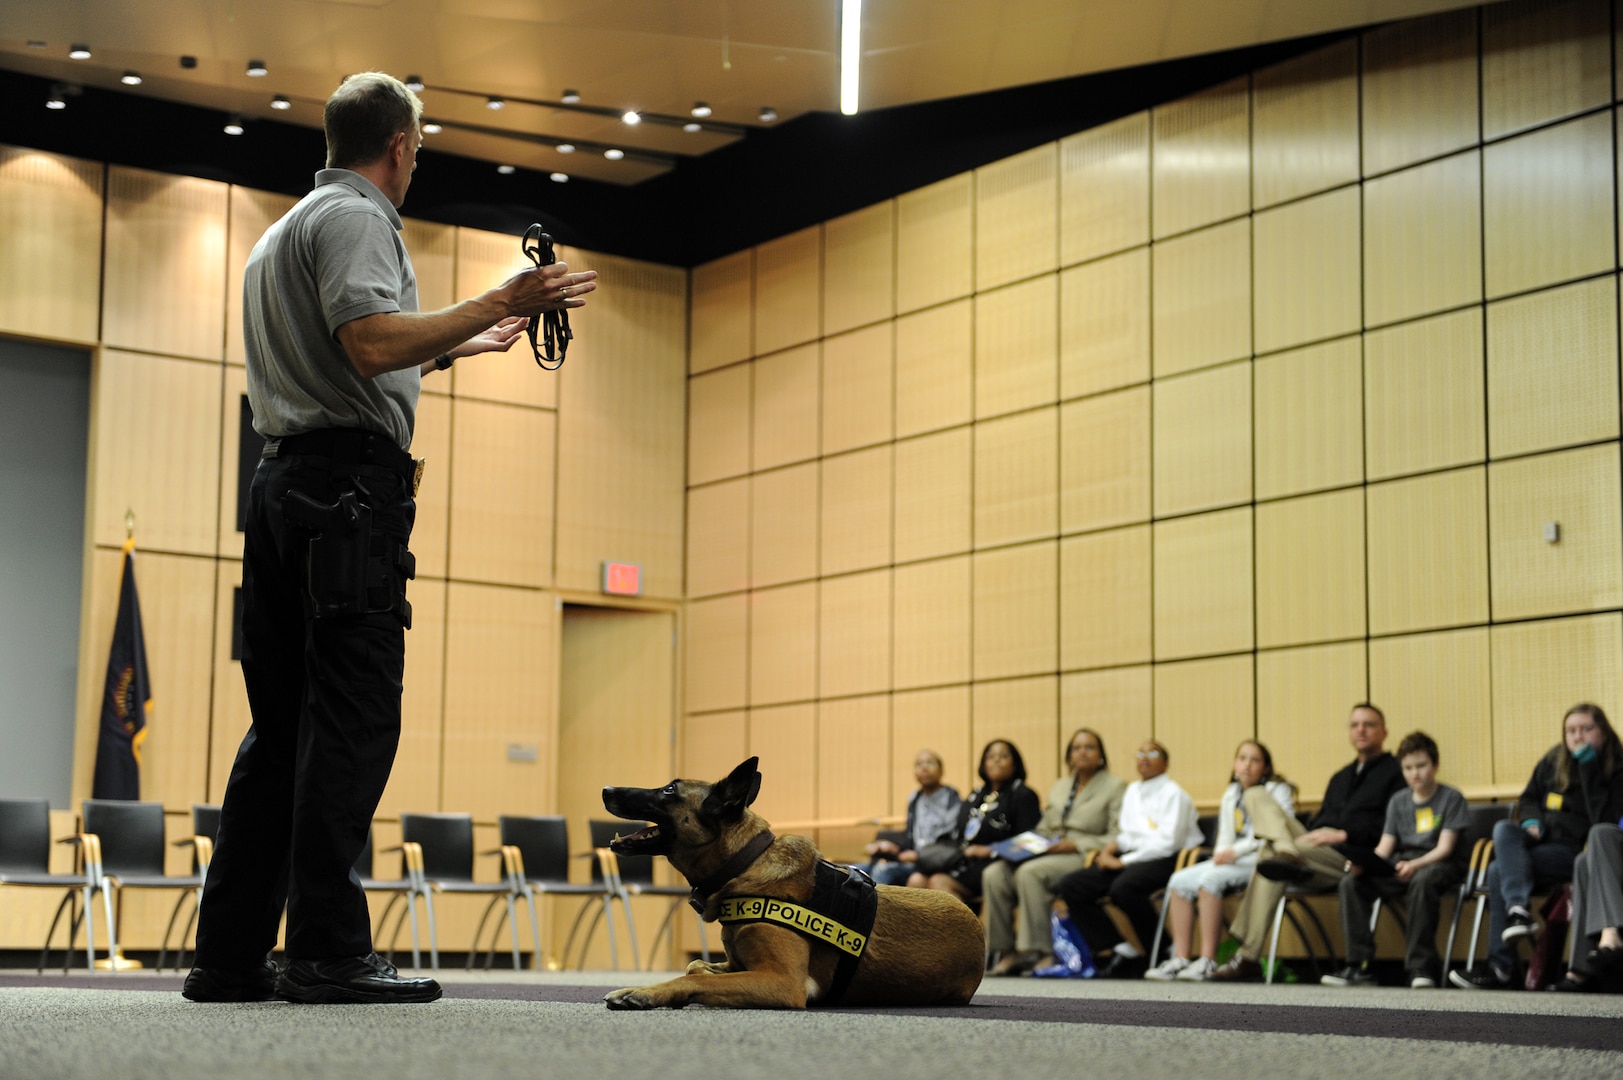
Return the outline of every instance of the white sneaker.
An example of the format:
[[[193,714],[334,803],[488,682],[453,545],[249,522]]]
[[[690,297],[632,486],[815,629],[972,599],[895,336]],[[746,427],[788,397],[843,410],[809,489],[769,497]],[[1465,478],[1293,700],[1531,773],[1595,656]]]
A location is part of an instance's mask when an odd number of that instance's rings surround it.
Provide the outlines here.
[[[1434,979],[1424,976],[1417,976],[1411,979],[1410,986],[1411,989],[1432,989],[1436,988],[1437,984]]]
[[[1144,978],[1155,981],[1171,981],[1182,976],[1180,974],[1190,967],[1191,962],[1185,958],[1173,956],[1145,973]]]
[[[1195,982],[1206,981],[1217,968],[1217,964],[1212,960],[1203,956],[1190,962],[1187,967],[1177,975],[1178,980]]]

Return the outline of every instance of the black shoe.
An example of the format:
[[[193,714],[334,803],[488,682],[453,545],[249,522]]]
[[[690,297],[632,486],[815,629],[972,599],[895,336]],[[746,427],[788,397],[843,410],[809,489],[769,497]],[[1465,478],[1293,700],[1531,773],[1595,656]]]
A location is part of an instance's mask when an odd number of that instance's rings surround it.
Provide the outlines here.
[[[217,967],[211,968],[194,967],[186,977],[182,991],[183,998],[198,1002],[260,1002],[273,1000],[278,970],[268,958],[261,966],[242,969]]]
[[[1448,978],[1452,985],[1461,989],[1476,990],[1508,989],[1512,986],[1509,975],[1502,976],[1490,963],[1482,962],[1473,966],[1467,971],[1455,970],[1450,972]]]
[[[1140,956],[1129,956],[1119,953],[1113,953],[1108,963],[1099,970],[1098,977],[1110,979],[1143,979],[1148,967],[1147,958]]]
[[[443,995],[440,985],[431,978],[401,979],[395,968],[373,952],[369,955],[325,960],[292,960],[276,980],[275,996],[281,1000],[303,1003],[418,1003],[435,1001]]]
[[[1377,979],[1366,965],[1353,966],[1349,965],[1334,973],[1323,976],[1320,981],[1321,985],[1336,987],[1372,986],[1377,984]]]
[[[1315,873],[1310,867],[1298,862],[1281,859],[1260,860],[1255,871],[1266,879],[1293,884],[1303,884],[1313,879]]]
[[[1518,909],[1512,909],[1508,915],[1506,928],[1502,932],[1502,941],[1512,941],[1520,937],[1531,936],[1537,932],[1537,927],[1531,915],[1525,911]]]

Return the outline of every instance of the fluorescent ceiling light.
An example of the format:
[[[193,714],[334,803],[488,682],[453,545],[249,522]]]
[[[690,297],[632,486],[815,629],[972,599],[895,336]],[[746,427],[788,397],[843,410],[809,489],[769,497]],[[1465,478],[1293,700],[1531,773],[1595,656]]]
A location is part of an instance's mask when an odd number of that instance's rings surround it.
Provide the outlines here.
[[[858,111],[859,72],[861,51],[861,26],[862,0],[843,0],[841,24],[841,43],[840,106],[842,114],[853,115]]]

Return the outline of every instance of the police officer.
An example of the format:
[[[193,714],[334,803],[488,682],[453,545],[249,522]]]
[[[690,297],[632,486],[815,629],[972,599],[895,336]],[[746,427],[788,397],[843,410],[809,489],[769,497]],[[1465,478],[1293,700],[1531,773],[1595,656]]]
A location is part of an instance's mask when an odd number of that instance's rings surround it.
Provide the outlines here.
[[[346,78],[325,105],[326,168],[316,175],[314,190],[264,234],[250,255],[243,283],[248,396],[265,451],[250,488],[243,563],[242,664],[253,719],[230,775],[200,911],[196,964],[184,983],[183,996],[196,1001],[417,1002],[437,1000],[442,990],[432,978],[404,979],[373,951],[366,898],[353,871],[387,780],[399,740],[405,631],[411,622],[404,586],[415,570],[407,545],[414,517],[414,463],[408,454],[421,378],[463,357],[508,349],[538,313],[582,306],[597,275],[558,263],[518,274],[500,287],[441,311],[418,314],[415,278],[397,216],[417,163],[421,103],[399,80],[376,72]],[[288,966],[279,972],[269,959],[285,904]]]

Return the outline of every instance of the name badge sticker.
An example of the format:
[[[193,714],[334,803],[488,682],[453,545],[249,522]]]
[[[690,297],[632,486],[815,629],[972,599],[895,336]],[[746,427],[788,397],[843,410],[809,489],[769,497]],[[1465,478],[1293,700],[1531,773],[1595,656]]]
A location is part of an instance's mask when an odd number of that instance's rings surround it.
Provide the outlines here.
[[[1432,808],[1426,807],[1416,809],[1415,816],[1416,833],[1426,833],[1432,831],[1435,827],[1435,820]]]
[[[1563,808],[1564,802],[1564,797],[1561,793],[1551,792],[1547,794],[1545,802],[1545,808],[1549,810],[1559,811]]]

